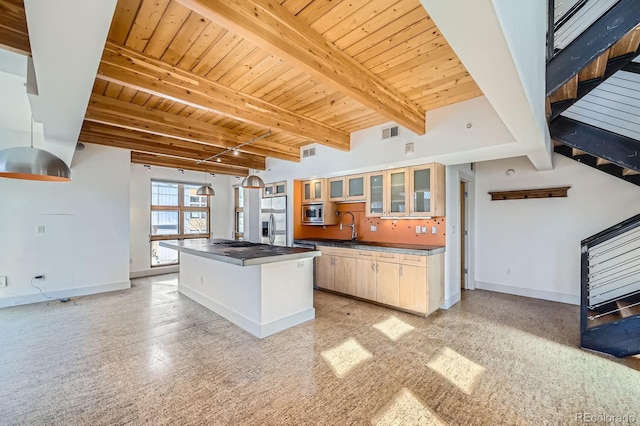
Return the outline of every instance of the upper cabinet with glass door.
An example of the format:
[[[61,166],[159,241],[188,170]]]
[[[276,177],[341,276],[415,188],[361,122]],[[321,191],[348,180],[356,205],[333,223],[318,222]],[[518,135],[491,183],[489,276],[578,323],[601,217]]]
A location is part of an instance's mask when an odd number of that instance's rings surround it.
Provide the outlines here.
[[[367,217],[379,217],[383,215],[384,209],[384,196],[385,172],[372,172],[366,174],[367,194],[365,201],[365,211]]]
[[[386,171],[386,179],[387,187],[385,192],[384,215],[397,217],[400,216],[407,216],[409,213],[409,199],[408,195],[409,183],[409,174],[407,168],[400,168]]]
[[[283,182],[268,183],[264,185],[263,192],[263,198],[266,198],[286,195],[286,181],[281,181]]]
[[[321,202],[325,201],[325,179],[317,179],[302,181],[302,203]]]
[[[366,178],[367,187],[366,206],[365,212],[367,217],[429,217],[445,215],[445,199],[444,180],[445,166],[437,163],[432,163],[418,166],[367,173]]]
[[[338,202],[360,202],[365,201],[365,174],[358,174],[356,175],[352,175],[327,179],[328,191],[328,200]]]
[[[410,216],[445,216],[445,193],[444,189],[445,179],[445,166],[437,163],[422,165],[409,168],[410,206]]]

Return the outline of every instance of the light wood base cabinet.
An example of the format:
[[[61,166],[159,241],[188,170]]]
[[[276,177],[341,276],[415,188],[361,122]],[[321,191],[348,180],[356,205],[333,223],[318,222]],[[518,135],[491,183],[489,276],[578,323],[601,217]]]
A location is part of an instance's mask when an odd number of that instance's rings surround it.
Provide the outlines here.
[[[323,288],[424,315],[428,315],[438,309],[444,301],[444,253],[427,256],[399,254],[399,253],[327,247],[319,247],[323,255],[319,257],[316,269],[316,286]]]
[[[377,302],[393,306],[399,306],[399,273],[398,254],[386,252],[376,252],[376,270],[377,274],[376,281],[376,300]]]
[[[326,289],[339,292],[350,295],[356,295],[357,275],[356,271],[357,263],[355,253],[356,250],[332,247],[319,247],[322,255],[316,258],[316,286]]]
[[[427,281],[427,268],[422,266],[404,265],[399,265],[399,307],[408,310],[427,313],[427,285],[425,285]]]

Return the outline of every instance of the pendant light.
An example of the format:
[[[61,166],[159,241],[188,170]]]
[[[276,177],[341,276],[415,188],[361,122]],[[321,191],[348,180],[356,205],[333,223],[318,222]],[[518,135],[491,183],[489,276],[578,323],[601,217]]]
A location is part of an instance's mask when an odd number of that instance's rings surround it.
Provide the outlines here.
[[[251,174],[245,178],[242,182],[241,187],[247,189],[259,189],[264,188],[265,185],[263,180],[258,176],[253,174]]]
[[[33,119],[31,122],[31,147],[14,147],[5,149],[0,151],[0,177],[28,180],[45,181],[52,181],[67,182],[72,180],[71,172],[66,163],[56,156],[49,152],[33,147]]]
[[[206,172],[205,175],[205,181],[204,185],[198,188],[196,192],[197,195],[204,196],[215,196],[215,192],[213,188],[209,185],[207,183]],[[215,173],[211,175],[215,178]]]

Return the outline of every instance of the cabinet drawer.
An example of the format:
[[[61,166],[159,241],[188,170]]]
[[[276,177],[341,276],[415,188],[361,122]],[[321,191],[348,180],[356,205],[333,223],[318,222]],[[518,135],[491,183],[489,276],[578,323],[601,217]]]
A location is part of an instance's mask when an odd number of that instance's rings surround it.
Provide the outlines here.
[[[376,255],[376,260],[381,262],[398,263],[400,254],[391,252],[377,252]]]
[[[426,267],[427,265],[427,256],[415,255],[401,254],[400,257],[399,261],[401,264],[408,265],[413,265],[417,266]]]
[[[356,250],[349,248],[336,247],[328,246],[318,246],[319,250],[321,251],[323,255],[333,255],[345,257],[356,257]]]
[[[374,251],[361,250],[357,250],[357,257],[362,259],[366,259],[375,260],[376,258],[376,254],[378,254]]]

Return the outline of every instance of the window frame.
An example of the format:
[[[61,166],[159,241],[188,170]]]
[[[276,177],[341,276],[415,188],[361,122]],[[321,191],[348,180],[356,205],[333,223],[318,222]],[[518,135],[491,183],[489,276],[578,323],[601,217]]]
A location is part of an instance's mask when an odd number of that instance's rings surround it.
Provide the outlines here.
[[[150,210],[149,214],[150,222],[149,234],[150,248],[150,268],[178,265],[180,263],[179,254],[177,262],[158,265],[153,265],[153,242],[167,240],[180,240],[202,238],[210,238],[211,232],[211,204],[210,197],[202,196],[206,201],[206,206],[185,206],[185,186],[192,186],[199,187],[201,184],[190,182],[184,182],[161,179],[151,179],[150,186]],[[163,211],[178,211],[178,234],[162,235],[153,235],[153,212],[160,212]],[[178,186],[178,204],[169,206],[165,205],[153,205],[153,187],[154,183],[164,183]],[[190,233],[185,233],[185,214],[190,212],[206,212],[207,216],[207,232],[194,234]]]
[[[244,240],[244,204],[244,192],[243,195],[243,202],[241,207],[240,204],[240,191],[244,191],[242,187],[238,185],[234,185],[233,189],[234,197],[234,233],[233,231],[234,240],[238,241],[240,240]],[[238,232],[239,225],[238,216],[239,212],[243,214],[243,227],[242,232]]]

